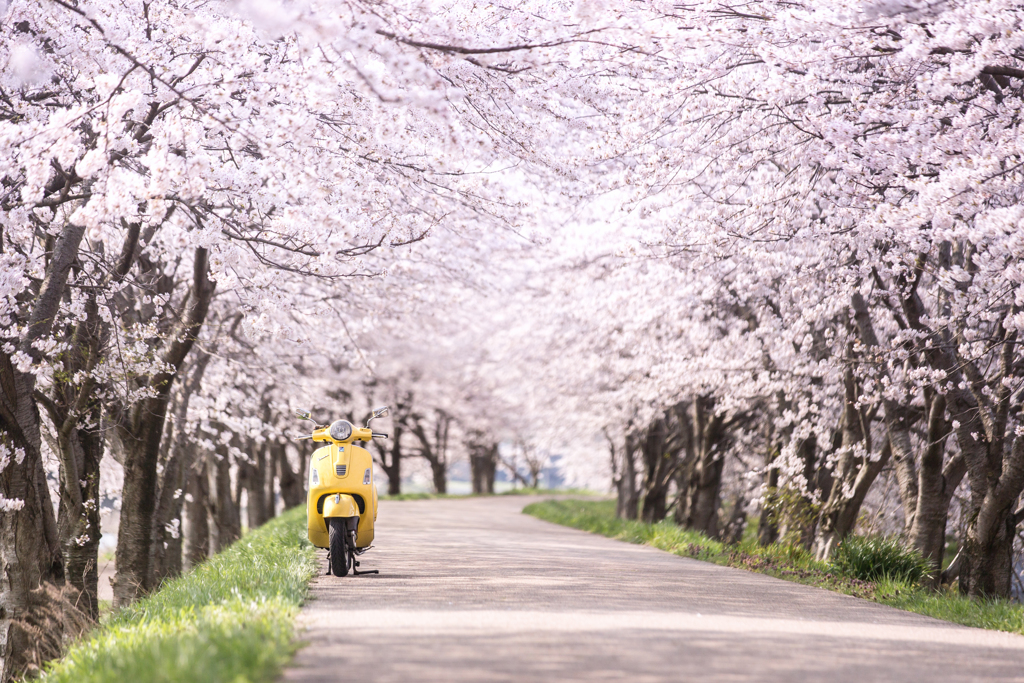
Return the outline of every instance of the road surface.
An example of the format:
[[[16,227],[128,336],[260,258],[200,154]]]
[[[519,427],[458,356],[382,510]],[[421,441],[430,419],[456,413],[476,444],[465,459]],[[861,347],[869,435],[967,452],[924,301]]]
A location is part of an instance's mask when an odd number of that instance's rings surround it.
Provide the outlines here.
[[[282,678],[289,682],[536,681],[813,681],[871,683],[878,681],[1024,681],[1024,636],[961,627],[865,601],[740,570],[713,565],[547,523],[519,512],[533,498],[504,497],[381,502],[375,548],[362,557],[362,569],[380,569],[380,576],[317,577],[298,620],[305,645]]]

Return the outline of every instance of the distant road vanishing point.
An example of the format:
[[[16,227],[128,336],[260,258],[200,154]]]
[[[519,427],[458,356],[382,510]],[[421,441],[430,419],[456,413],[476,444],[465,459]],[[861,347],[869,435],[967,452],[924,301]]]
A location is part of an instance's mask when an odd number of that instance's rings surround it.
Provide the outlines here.
[[[291,682],[530,681],[813,681],[870,683],[880,681],[1024,681],[1024,636],[962,627],[865,601],[740,570],[709,564],[547,523],[519,512],[538,497],[501,497],[381,502],[376,547],[362,558],[362,569],[380,569],[381,575],[316,578],[299,620],[304,646],[282,678]]]

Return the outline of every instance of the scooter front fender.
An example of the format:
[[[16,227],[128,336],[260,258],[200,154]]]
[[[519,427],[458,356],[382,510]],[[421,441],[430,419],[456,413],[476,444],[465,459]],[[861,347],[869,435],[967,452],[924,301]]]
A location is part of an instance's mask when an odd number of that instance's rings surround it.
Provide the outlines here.
[[[358,505],[353,497],[347,494],[335,494],[329,496],[324,500],[323,513],[323,518],[342,517],[351,518],[360,516]]]

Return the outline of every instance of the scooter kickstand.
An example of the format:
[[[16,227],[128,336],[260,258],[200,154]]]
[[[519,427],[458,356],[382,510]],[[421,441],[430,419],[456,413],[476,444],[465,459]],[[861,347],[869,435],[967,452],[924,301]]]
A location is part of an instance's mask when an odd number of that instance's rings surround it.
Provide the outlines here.
[[[356,568],[361,564],[352,557],[353,564],[352,571],[353,575],[358,575],[379,574],[379,570],[374,570],[360,571]]]

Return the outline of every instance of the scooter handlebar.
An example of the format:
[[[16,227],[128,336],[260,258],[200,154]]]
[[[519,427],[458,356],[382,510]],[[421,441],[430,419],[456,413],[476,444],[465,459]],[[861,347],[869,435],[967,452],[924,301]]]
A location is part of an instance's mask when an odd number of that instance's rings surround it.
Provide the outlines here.
[[[374,432],[367,428],[354,428],[349,438],[345,441],[341,442],[337,442],[331,437],[328,427],[321,427],[316,430],[310,435],[295,436],[294,439],[299,440],[310,440],[321,442],[350,443],[354,441],[362,441],[366,442],[373,438],[381,438],[385,439],[389,438],[387,434]]]

